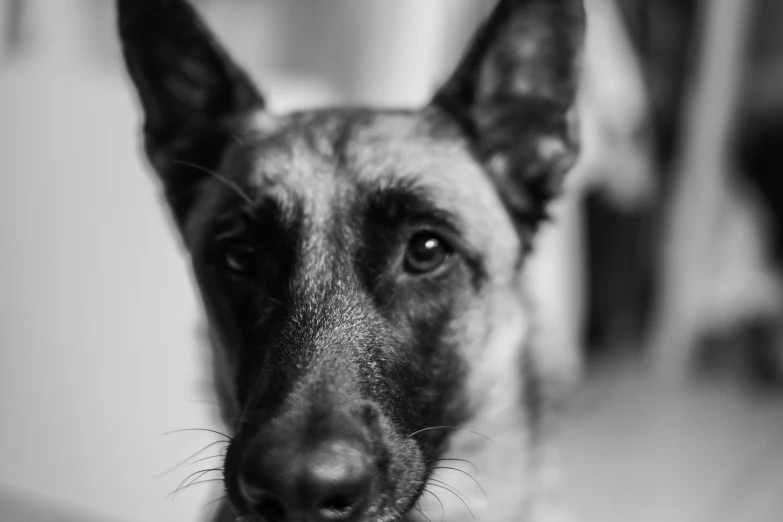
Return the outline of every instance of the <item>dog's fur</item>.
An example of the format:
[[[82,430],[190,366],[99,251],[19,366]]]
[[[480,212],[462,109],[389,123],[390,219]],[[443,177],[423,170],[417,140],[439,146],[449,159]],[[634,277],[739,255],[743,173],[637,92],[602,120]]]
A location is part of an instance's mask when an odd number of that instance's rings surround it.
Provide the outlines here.
[[[574,111],[584,23],[580,0],[503,0],[479,31],[453,76],[422,110],[402,111],[342,108],[273,115],[247,76],[232,62],[184,0],[119,0],[119,23],[125,58],[145,113],[144,138],[148,157],[163,184],[169,205],[192,260],[214,337],[215,369],[224,417],[232,433],[223,471],[227,499],[218,520],[392,520],[415,516],[430,492],[440,493],[449,522],[472,518],[498,522],[532,520],[542,501],[536,467],[541,404],[539,384],[526,339],[528,313],[520,277],[534,232],[578,152]],[[300,482],[319,462],[312,454],[331,462],[330,474],[342,466],[362,468],[360,493],[312,507],[313,490]],[[488,501],[459,503],[459,493],[475,487],[465,473],[455,473],[445,456],[473,460]]]

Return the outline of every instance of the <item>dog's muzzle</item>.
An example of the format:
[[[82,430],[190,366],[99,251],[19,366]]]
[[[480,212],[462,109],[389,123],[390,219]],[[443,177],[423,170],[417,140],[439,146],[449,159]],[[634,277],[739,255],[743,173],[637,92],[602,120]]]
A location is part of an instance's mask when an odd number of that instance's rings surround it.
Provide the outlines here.
[[[335,437],[321,442],[311,448],[300,453],[291,446],[267,447],[260,443],[249,452],[239,479],[239,490],[249,508],[267,522],[282,522],[288,520],[302,520],[310,522],[332,522],[352,520],[366,510],[372,488],[373,470],[372,459],[360,442],[346,438]]]
[[[304,428],[297,415],[285,415],[262,428],[243,448],[241,462],[236,472],[236,489],[252,520],[259,519],[265,522],[341,522],[362,519],[372,507],[372,499],[377,497],[378,466],[371,447],[368,427],[351,415],[337,415],[333,413],[313,422],[307,422]]]

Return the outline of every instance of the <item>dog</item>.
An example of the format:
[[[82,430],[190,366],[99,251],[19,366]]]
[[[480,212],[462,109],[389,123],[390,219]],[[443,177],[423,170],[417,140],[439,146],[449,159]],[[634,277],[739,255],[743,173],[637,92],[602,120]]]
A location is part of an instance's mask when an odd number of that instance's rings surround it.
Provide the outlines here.
[[[119,28],[125,61],[144,113],[143,137],[146,154],[162,185],[177,228],[190,257],[213,339],[217,395],[231,436],[222,470],[226,497],[214,520],[283,522],[424,520],[426,511],[449,520],[552,521],[558,505],[541,468],[546,440],[542,435],[546,400],[528,336],[530,312],[521,275],[536,232],[579,153],[578,123],[575,111],[585,23],[582,0],[501,0],[477,32],[456,69],[425,107],[418,110],[377,110],[370,108],[330,108],[279,115],[266,111],[264,98],[184,0],[118,0]],[[485,493],[470,498],[478,482]],[[471,460],[476,470],[459,467]]]

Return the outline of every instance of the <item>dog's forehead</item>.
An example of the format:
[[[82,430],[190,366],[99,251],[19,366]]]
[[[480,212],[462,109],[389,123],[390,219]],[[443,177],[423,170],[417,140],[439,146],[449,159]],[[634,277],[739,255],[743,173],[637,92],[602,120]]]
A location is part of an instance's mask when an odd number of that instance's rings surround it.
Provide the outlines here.
[[[307,214],[330,214],[341,208],[349,211],[356,208],[356,199],[371,191],[382,194],[385,187],[400,186],[400,181],[422,193],[437,207],[457,217],[463,225],[467,239],[477,246],[492,247],[499,239],[509,244],[509,251],[517,250],[518,240],[511,222],[492,183],[472,154],[464,137],[449,123],[427,112],[377,111],[350,109],[338,109],[295,114],[274,120],[260,117],[255,136],[238,150],[242,161],[236,162],[246,185],[259,196],[300,201]]]

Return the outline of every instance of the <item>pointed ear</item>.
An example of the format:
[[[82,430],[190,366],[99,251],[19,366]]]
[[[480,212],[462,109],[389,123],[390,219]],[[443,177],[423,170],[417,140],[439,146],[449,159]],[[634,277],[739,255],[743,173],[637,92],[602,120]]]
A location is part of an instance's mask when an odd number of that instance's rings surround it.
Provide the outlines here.
[[[584,8],[581,0],[501,0],[487,21],[481,26],[453,75],[437,93],[432,103],[444,110],[461,125],[472,141],[474,151],[497,186],[511,212],[520,219],[535,223],[545,214],[545,203],[561,189],[563,175],[575,162],[579,149],[573,108],[577,92],[584,33]]]
[[[119,29],[127,68],[138,91],[145,117],[144,128],[145,147],[148,157],[164,184],[168,201],[179,224],[184,219],[200,181],[208,170],[216,170],[227,147],[241,128],[242,118],[263,107],[264,101],[246,74],[229,57],[202,22],[194,9],[183,0],[118,0]]]

